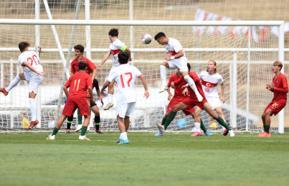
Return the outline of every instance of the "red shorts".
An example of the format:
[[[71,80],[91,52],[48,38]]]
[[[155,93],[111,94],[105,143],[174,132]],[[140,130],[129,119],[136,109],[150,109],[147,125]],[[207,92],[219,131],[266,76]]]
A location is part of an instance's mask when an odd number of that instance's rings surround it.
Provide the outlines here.
[[[198,102],[198,101],[193,99],[190,97],[173,97],[170,101],[167,107],[167,113],[172,111],[175,106],[179,103],[182,103],[186,105],[187,107],[182,111],[187,115],[192,115],[190,114],[194,113],[194,107],[197,106],[202,109],[203,109],[204,105],[207,101],[205,98],[202,102]]]
[[[269,110],[271,110],[272,114],[277,115],[286,105],[287,100],[285,99],[281,99],[279,100],[272,100],[272,102],[270,102],[266,108],[265,107],[264,113],[268,111]]]
[[[90,113],[89,101],[88,100],[86,97],[69,97],[66,102],[63,110],[62,114],[66,116],[72,116],[77,107],[78,108],[82,116],[88,116]]]

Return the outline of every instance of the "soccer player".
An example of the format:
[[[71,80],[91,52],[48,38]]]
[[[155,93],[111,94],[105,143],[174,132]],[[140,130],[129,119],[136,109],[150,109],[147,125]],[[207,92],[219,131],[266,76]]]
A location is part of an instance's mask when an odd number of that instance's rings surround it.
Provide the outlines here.
[[[173,120],[178,112],[172,112],[175,106],[184,99],[185,99],[185,95],[183,95],[183,90],[185,85],[181,83],[178,83],[181,81],[182,75],[179,70],[177,72],[172,74],[169,78],[167,86],[168,88],[167,90],[168,94],[168,100],[170,101],[167,107],[165,116],[162,121],[162,126],[163,124],[165,131],[169,125]],[[194,118],[195,122],[195,128],[201,128],[204,132],[204,134],[207,134],[207,131],[200,117],[200,114],[195,112],[195,110],[192,106],[191,108],[187,108],[183,110],[181,111],[183,111],[185,115],[190,115]],[[201,132],[197,131],[193,131],[192,137],[193,136],[201,136],[202,134]],[[164,134],[158,131],[155,136],[161,136]],[[174,95],[171,94],[170,88],[174,88]],[[188,62],[188,68],[190,71],[191,66]]]
[[[209,60],[207,64],[207,70],[205,71],[201,71],[199,75],[200,79],[201,79],[202,85],[205,95],[206,98],[208,102],[211,106],[213,110],[215,110],[225,121],[225,117],[224,114],[222,110],[222,105],[224,101],[224,88],[223,77],[218,73],[217,72],[217,65],[216,61],[212,60]],[[218,86],[220,86],[220,97],[219,95]]]
[[[129,55],[130,57],[130,51],[128,47],[118,38],[119,33],[118,29],[114,28],[113,28],[109,30],[108,34],[110,42],[109,49],[109,50],[104,56],[102,60],[100,65],[102,66],[111,56],[112,58],[112,67],[110,71],[111,72],[115,67],[119,66],[118,55],[121,51],[123,52],[127,52]],[[106,110],[111,109],[109,108],[113,107],[113,99],[114,85],[112,84],[110,84],[108,88],[107,102],[103,108]]]
[[[76,109],[77,107],[80,111],[81,115],[83,115],[85,119],[84,120],[79,138],[79,140],[85,140],[90,141],[90,139],[86,137],[85,133],[86,133],[90,118],[90,111],[89,106],[90,100],[93,100],[92,89],[92,81],[91,76],[87,74],[86,70],[87,66],[86,62],[79,61],[81,62],[78,62],[78,67],[79,71],[77,72],[68,79],[63,88],[67,98],[62,114],[57,123],[51,134],[49,135],[47,139],[50,140],[55,140],[55,137],[62,125],[66,118],[72,115]],[[69,87],[69,91],[68,93],[68,89]]]
[[[199,92],[193,79],[189,76],[188,72],[187,63],[187,59],[185,55],[185,53],[182,46],[179,41],[173,38],[170,38],[166,36],[164,32],[160,32],[155,35],[154,39],[161,45],[165,45],[165,50],[166,48],[167,53],[165,57],[165,61],[160,65],[160,74],[163,86],[165,86],[166,82],[166,68],[175,68],[179,69],[186,82],[187,82],[190,87],[195,93],[197,97],[198,101],[202,101],[204,99]]]
[[[105,89],[110,84],[116,82],[117,90],[118,88],[117,95],[117,117],[118,125],[120,132],[118,143],[121,144],[128,144],[129,142],[127,135],[127,131],[129,127],[130,119],[131,114],[134,110],[136,102],[136,91],[135,86],[137,78],[140,78],[145,91],[144,90],[144,95],[147,99],[149,96],[148,87],[143,75],[137,68],[132,65],[129,65],[128,62],[130,56],[128,52],[121,52],[118,54],[118,58],[120,65],[112,69],[110,73],[101,90],[101,93],[103,93]]]
[[[75,74],[78,70],[78,65],[79,61],[81,61],[87,63],[87,66],[86,71],[91,77],[93,81],[93,85],[98,85],[98,81],[95,79],[96,75],[96,67],[94,63],[82,54],[84,54],[84,46],[83,46],[79,44],[74,46],[74,51],[75,57],[72,61],[70,67],[70,71],[71,75]],[[90,104],[92,108],[92,110],[95,114],[95,118],[99,118],[99,113],[98,108],[95,108],[95,106],[97,107],[94,101],[93,100]],[[75,131],[77,131],[76,132],[80,130],[82,126],[82,117],[78,110],[78,124]],[[71,131],[70,130],[70,127],[73,120],[73,116],[69,116],[67,120],[67,132]],[[96,87],[95,87],[96,89],[98,88]],[[94,88],[93,86],[92,89]]]
[[[177,86],[184,87],[184,89],[182,93],[186,96],[172,107],[172,109],[167,112],[163,119],[163,121],[161,125],[157,125],[160,134],[164,133],[165,125],[169,122],[171,122],[170,119],[174,113],[175,113],[181,110],[184,110],[196,107],[203,109],[211,116],[222,126],[225,128],[223,135],[226,136],[229,134],[231,137],[236,136],[231,128],[217,113],[213,111],[210,105],[207,101],[203,92],[202,87],[201,81],[197,74],[195,72],[191,71],[190,70],[189,74],[196,84],[196,86],[203,97],[204,98],[201,102],[197,100],[195,92],[190,89],[191,88],[186,88],[186,81],[185,81],[183,76],[179,73],[179,79],[175,80],[175,84],[179,85]],[[196,127],[199,128],[199,132],[201,132],[200,129],[200,125]]]
[[[258,137],[271,137],[270,128],[271,121],[271,117],[272,115],[276,115],[286,106],[288,89],[288,83],[285,74],[280,73],[283,66],[281,62],[276,60],[273,64],[272,70],[275,75],[272,80],[272,83],[266,85],[266,89],[274,93],[272,94],[274,95],[272,100],[265,109],[262,115],[263,126],[264,128],[264,132],[260,133]]]
[[[37,108],[36,97],[38,90],[38,88],[43,80],[43,68],[41,64],[40,65],[40,60],[38,54],[34,51],[29,51],[29,46],[31,45],[27,42],[20,42],[18,45],[19,49],[21,53],[18,58],[19,65],[20,64],[23,68],[23,73],[19,73],[10,83],[7,88],[0,88],[0,92],[2,92],[6,97],[12,89],[21,81],[19,80],[25,80],[28,82],[29,98],[29,105],[31,113],[31,119],[29,127],[29,129],[31,129],[36,126],[41,118],[37,118]]]

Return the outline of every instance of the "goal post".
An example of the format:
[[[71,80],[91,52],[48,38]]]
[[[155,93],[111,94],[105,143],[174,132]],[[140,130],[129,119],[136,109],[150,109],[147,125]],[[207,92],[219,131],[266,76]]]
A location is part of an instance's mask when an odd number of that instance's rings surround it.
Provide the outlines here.
[[[142,45],[139,39],[143,33],[153,34],[159,31],[168,32],[170,37],[174,37],[180,40],[188,56],[188,60],[196,71],[203,70],[208,59],[213,58],[218,62],[218,70],[225,80],[227,102],[223,105],[226,112],[226,118],[232,126],[238,130],[243,131],[260,130],[260,114],[263,110],[266,102],[270,101],[271,95],[268,91],[265,96],[258,93],[265,91],[262,87],[271,81],[272,76],[268,74],[274,59],[284,62],[284,21],[190,21],[150,20],[90,20],[87,13],[84,19],[71,20],[59,19],[0,19],[0,27],[5,25],[14,30],[26,28],[30,30],[35,26],[35,31],[18,38],[20,40],[27,39],[44,46],[41,60],[48,73],[42,87],[41,104],[43,128],[48,128],[48,121],[55,119],[56,105],[54,91],[61,86],[60,76],[66,71],[67,63],[71,59],[66,59],[64,54],[69,52],[69,42],[65,40],[72,25],[76,27],[78,37],[71,43],[76,44],[80,43],[86,46],[86,54],[90,56],[94,62],[99,62],[108,45],[107,32],[110,27],[120,27],[121,37],[129,46],[134,56],[133,63],[143,71],[149,82],[149,86],[152,92],[152,98],[147,101],[141,98],[141,88],[138,89],[139,101],[136,112],[133,118],[133,130],[141,129],[150,130],[155,128],[156,122],[160,122],[163,112],[161,108],[166,95],[158,93],[159,85],[159,66],[162,61],[164,49],[155,43],[148,45]],[[18,114],[27,106],[23,103],[7,102],[9,98],[0,96],[0,128],[4,130],[6,125],[20,128],[19,119],[13,119]],[[0,55],[12,55],[10,61],[4,59],[0,61],[1,85],[5,86],[8,82],[6,69],[9,65],[11,69],[10,75],[15,75],[17,53],[18,49],[14,46],[8,44],[0,48]],[[199,36],[194,32],[194,28],[201,28],[217,30],[223,26],[232,31],[237,27],[248,30],[248,35],[242,34],[231,39],[229,34],[223,35],[213,33]],[[251,30],[258,27],[276,27],[278,31],[278,36],[272,36],[266,41],[262,43],[254,42]],[[116,129],[113,125],[115,110],[110,111],[101,111],[102,121],[107,130]],[[276,131],[284,134],[284,112],[280,112],[276,124]],[[110,64],[99,70],[98,78],[102,84],[108,72]],[[54,40],[50,28],[53,24],[57,29],[60,39]],[[25,96],[14,93],[16,98],[20,100],[26,100]],[[4,40],[8,37],[13,37],[12,33],[6,33],[0,39]],[[13,115],[10,119],[1,119],[8,116],[7,106]],[[25,91],[24,84],[16,90]],[[262,102],[257,108],[255,100]],[[210,120],[207,116],[203,114],[209,124]],[[257,77],[258,72],[261,76],[268,75],[265,77]],[[185,116],[180,113],[177,118]],[[62,72],[54,72],[55,68]],[[190,118],[187,123],[192,123]],[[8,121],[12,124],[4,124]],[[134,30],[131,36],[131,29]],[[46,45],[46,41],[51,42]]]

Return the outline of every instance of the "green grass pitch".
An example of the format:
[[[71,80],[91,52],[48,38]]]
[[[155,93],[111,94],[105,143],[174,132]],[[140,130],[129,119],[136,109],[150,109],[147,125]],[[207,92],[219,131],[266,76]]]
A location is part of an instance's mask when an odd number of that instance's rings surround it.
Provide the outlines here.
[[[225,186],[230,185],[260,186],[271,185],[289,185],[289,135],[275,135],[271,138],[265,139],[258,138],[254,135],[239,135],[234,138],[224,137],[220,135],[206,137],[192,138],[189,133],[170,133],[161,138],[154,137],[152,133],[129,133],[130,145],[115,145],[118,133],[106,133],[102,135],[88,134],[92,142],[78,141],[77,134],[59,134],[56,141],[46,141],[47,133],[23,133],[19,134],[11,133],[9,134],[0,134],[0,185],[10,186],[14,185],[45,186],[104,185],[128,186],[132,185],[182,186],[200,185],[204,186],[219,185]]]

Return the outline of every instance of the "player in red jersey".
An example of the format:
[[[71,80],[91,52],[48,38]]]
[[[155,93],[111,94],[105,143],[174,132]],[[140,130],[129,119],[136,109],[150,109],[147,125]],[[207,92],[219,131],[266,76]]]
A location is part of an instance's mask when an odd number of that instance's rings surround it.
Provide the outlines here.
[[[80,112],[84,117],[84,121],[79,138],[79,140],[88,140],[90,139],[86,137],[85,133],[86,133],[90,118],[90,108],[89,110],[90,103],[89,101],[93,99],[92,90],[92,81],[91,76],[86,73],[87,68],[87,64],[84,62],[80,62],[79,61],[78,66],[79,71],[77,72],[68,79],[63,88],[65,93],[67,97],[68,98],[66,102],[63,110],[62,115],[58,121],[55,128],[53,130],[52,134],[49,135],[47,139],[50,140],[55,140],[55,136],[61,127],[66,118],[72,115],[73,115],[74,111],[78,108]],[[68,93],[68,89],[69,87],[69,91]]]
[[[91,77],[93,81],[92,88],[93,89],[95,88],[99,99],[101,99],[100,93],[99,91],[98,82],[96,78],[95,80],[96,74],[96,67],[94,63],[90,60],[87,57],[83,56],[84,52],[84,47],[81,45],[79,44],[74,46],[75,57],[72,61],[70,67],[70,71],[72,75],[76,73],[78,70],[78,65],[79,61],[82,61],[86,63],[87,65],[87,67],[86,71]],[[99,129],[100,117],[99,110],[95,102],[92,100],[90,104],[91,108],[95,115],[94,121],[95,127],[95,131],[98,133],[102,133]],[[78,110],[78,124],[75,131],[79,131],[81,129],[82,125],[82,117]],[[71,132],[70,131],[71,124],[73,120],[73,116],[69,116],[67,120],[67,132]]]
[[[264,128],[264,132],[260,133],[258,137],[271,137],[271,133],[268,131],[270,130],[271,118],[272,115],[276,115],[286,106],[288,89],[288,85],[286,76],[280,72],[283,66],[281,62],[276,60],[273,64],[272,70],[275,75],[272,80],[272,84],[268,84],[266,85],[266,89],[272,91],[274,95],[272,100],[265,109],[262,115],[263,126]]]
[[[171,110],[168,110],[168,111],[164,117],[162,124],[163,125],[158,125],[159,132],[160,134],[164,132],[164,126],[167,122],[171,122],[170,118],[173,112],[178,112],[178,111],[196,107],[197,108],[203,109],[211,116],[222,126],[226,129],[223,134],[225,136],[229,134],[231,137],[236,136],[231,128],[217,113],[213,111],[210,105],[205,98],[202,88],[201,80],[200,79],[196,73],[192,71],[188,71],[190,76],[194,81],[198,90],[200,93],[204,98],[201,102],[199,102],[193,90],[187,88],[187,84],[183,77],[181,76],[179,80],[174,83],[177,84],[183,87],[185,87],[183,91],[183,94],[187,95],[185,96],[184,96],[182,100],[174,105]]]
[[[185,99],[185,97],[182,92],[183,92],[183,88],[187,85],[182,82],[180,83],[182,76],[182,75],[179,70],[175,73],[171,74],[168,81],[167,88],[168,96],[168,100],[170,101],[167,107],[166,112],[167,117],[165,117],[162,121],[162,126],[163,124],[165,131],[169,125],[173,120],[178,112],[172,112],[175,106],[184,99]],[[195,122],[195,126],[197,126],[203,130],[204,134],[207,134],[207,131],[200,117],[200,115],[196,115],[195,112],[195,108],[191,107],[183,110],[182,110],[185,115],[191,115],[193,118]],[[194,132],[192,136],[200,136],[202,135],[199,131],[198,133]],[[154,135],[156,136],[160,136],[164,134],[158,132]],[[171,94],[170,88],[174,88],[174,95]],[[190,72],[191,67],[189,63],[187,65]]]

